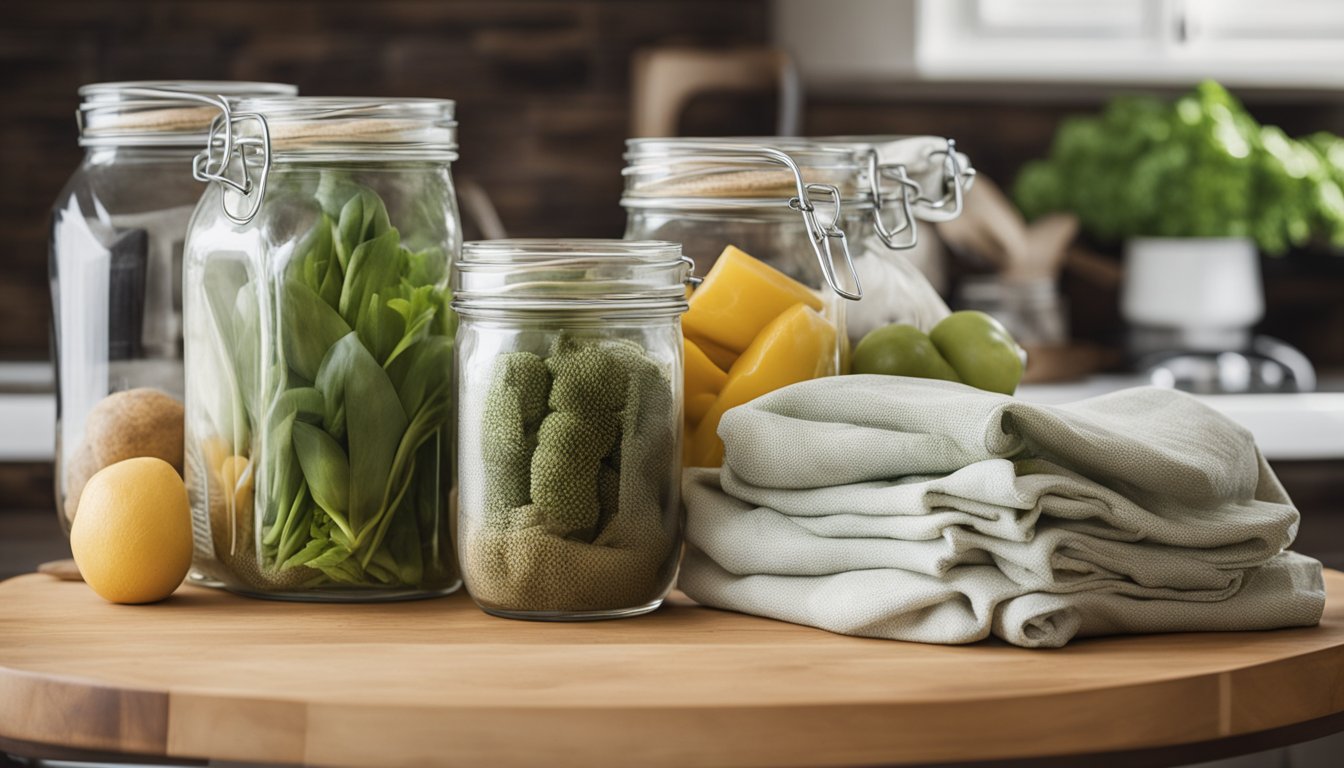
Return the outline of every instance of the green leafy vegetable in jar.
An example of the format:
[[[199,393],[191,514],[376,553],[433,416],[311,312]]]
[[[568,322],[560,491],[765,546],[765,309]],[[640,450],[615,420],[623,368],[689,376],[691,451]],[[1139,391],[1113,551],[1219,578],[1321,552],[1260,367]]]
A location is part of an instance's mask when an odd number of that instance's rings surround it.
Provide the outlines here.
[[[406,246],[378,194],[335,171],[324,171],[312,196],[320,210],[312,227],[287,253],[275,253],[270,274],[253,274],[238,259],[219,258],[206,261],[204,279],[221,391],[211,420],[218,431],[190,449],[192,469],[209,473],[211,535],[215,557],[259,591],[329,585],[382,588],[431,586],[450,581],[446,482],[451,441],[453,336],[456,322],[443,281],[447,256],[439,249],[416,251]]]

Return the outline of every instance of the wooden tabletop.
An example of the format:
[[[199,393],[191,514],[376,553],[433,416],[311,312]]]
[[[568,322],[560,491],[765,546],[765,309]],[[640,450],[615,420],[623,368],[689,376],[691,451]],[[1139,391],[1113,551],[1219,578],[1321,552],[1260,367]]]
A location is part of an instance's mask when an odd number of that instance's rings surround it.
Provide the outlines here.
[[[1326,572],[1330,601],[1321,627],[1270,632],[1173,635],[1081,640],[1061,650],[1026,650],[995,643],[948,647],[844,637],[801,626],[706,609],[679,600],[646,618],[583,624],[526,623],[487,617],[463,595],[411,604],[321,605],[260,601],[187,586],[164,604],[131,607],[106,604],[82,584],[33,574],[0,583],[0,738],[8,742],[184,758],[346,766],[399,765],[828,765],[962,761],[1078,754],[1195,743],[1287,726],[1344,712],[1344,573]]]

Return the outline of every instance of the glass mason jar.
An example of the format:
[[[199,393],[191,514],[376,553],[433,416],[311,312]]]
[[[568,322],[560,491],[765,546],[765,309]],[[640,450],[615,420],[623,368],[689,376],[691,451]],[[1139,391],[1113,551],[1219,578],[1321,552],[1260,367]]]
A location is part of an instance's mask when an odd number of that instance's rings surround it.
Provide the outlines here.
[[[681,314],[686,308],[685,286],[693,266],[675,243],[608,240],[505,240],[468,243],[454,270],[454,307],[460,315],[456,364],[459,410],[457,543],[466,589],[485,612],[506,617],[551,620],[608,618],[642,614],[658,607],[673,583],[681,550],[682,514],[679,495],[682,388]]]
[[[968,159],[946,138],[872,135],[807,138],[761,137],[630,139],[627,144],[623,206],[627,210],[626,238],[679,241],[702,275],[710,270],[726,246],[731,244],[820,293],[828,317],[843,331],[837,337],[836,365],[839,370],[847,338],[856,342],[862,334],[847,328],[858,312],[863,333],[872,328],[867,316],[880,312],[899,315],[913,299],[933,301],[930,287],[897,252],[918,246],[918,222],[942,222],[957,218],[975,175]],[[904,274],[892,281],[894,270]]]
[[[779,139],[769,146],[752,139],[634,139],[627,141],[624,205],[628,215],[625,237],[635,240],[658,239],[680,243],[703,277],[728,245],[734,246],[817,292],[824,316],[837,331],[827,375],[842,372],[846,347],[844,333],[846,304],[863,296],[846,232],[856,232],[872,210],[871,202],[862,196],[858,181],[862,160],[858,153],[844,148],[813,147],[800,140]]]
[[[261,596],[314,600],[368,600],[418,597],[449,593],[461,585],[450,540],[451,459],[453,440],[452,353],[456,319],[449,306],[448,271],[461,243],[460,222],[449,165],[457,158],[453,101],[421,99],[246,99],[218,119],[208,150],[198,160],[198,173],[215,181],[200,200],[188,234],[185,265],[186,378],[186,477],[193,510],[197,569],[233,590]]]
[[[912,322],[924,328],[947,314],[949,309],[921,273],[898,252],[917,244],[916,221],[928,206],[959,209],[964,181],[960,165],[944,162],[945,156],[963,160],[945,139],[892,152],[882,137],[838,137],[826,140],[776,138],[632,139],[627,146],[623,205],[627,210],[626,238],[668,240],[680,243],[708,280],[692,299],[685,319],[687,448],[684,460],[687,466],[719,466],[724,448],[717,434],[718,418],[729,409],[789,383],[847,371],[849,346],[875,327],[892,322]],[[928,196],[950,184],[955,190],[955,203]]]
[[[182,249],[189,218],[203,188],[188,172],[217,111],[191,97],[234,98],[251,95],[293,95],[295,86],[268,83],[157,81],[91,84],[80,88],[79,142],[87,154],[53,205],[49,246],[49,270],[52,295],[57,404],[55,477],[57,513],[67,534],[85,482],[100,468],[134,456],[154,456],[170,462],[182,473]],[[163,97],[174,91],[184,94],[181,100]]]

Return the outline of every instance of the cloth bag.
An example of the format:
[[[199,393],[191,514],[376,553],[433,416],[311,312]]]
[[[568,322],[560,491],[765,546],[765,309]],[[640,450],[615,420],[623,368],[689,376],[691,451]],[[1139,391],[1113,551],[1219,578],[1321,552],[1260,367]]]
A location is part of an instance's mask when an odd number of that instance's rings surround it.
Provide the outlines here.
[[[692,470],[685,477],[688,549],[679,586],[700,603],[802,623],[847,634],[942,643],[969,643],[993,634],[1020,646],[1057,648],[1076,636],[1141,632],[1262,629],[1316,624],[1325,604],[1319,562],[1284,550],[1295,538],[1300,516],[1247,431],[1186,394],[1143,387],[1062,406],[1037,405],[949,382],[882,376],[827,377],[787,387],[726,413],[718,430],[726,448],[723,470]]]

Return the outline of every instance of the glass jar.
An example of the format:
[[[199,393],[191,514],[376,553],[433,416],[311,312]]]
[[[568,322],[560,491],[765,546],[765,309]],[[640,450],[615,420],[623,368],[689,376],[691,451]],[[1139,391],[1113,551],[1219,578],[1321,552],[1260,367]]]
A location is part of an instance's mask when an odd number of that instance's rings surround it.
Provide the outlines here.
[[[641,614],[658,608],[674,580],[681,548],[682,512],[679,498],[682,385],[681,313],[686,309],[685,285],[693,266],[674,243],[597,240],[508,240],[468,243],[454,270],[455,307],[461,318],[457,341],[457,390],[459,399],[458,546],[466,588],[483,611],[504,617],[552,620],[609,618]]]
[[[135,456],[154,456],[170,462],[182,473],[182,249],[189,218],[203,188],[188,171],[217,111],[191,97],[234,98],[250,95],[293,95],[295,86],[268,83],[155,81],[93,84],[80,87],[79,143],[87,152],[52,207],[49,265],[52,296],[57,405],[55,476],[57,513],[67,534],[85,482],[101,467]],[[183,94],[181,101],[163,97],[174,91]]]
[[[812,147],[799,140],[779,139],[772,145],[759,144],[755,139],[634,139],[627,141],[624,206],[628,215],[625,237],[635,240],[658,239],[680,243],[703,277],[728,245],[734,246],[816,291],[822,302],[821,314],[838,329],[829,374],[842,370],[845,303],[861,298],[864,292],[855,271],[846,232],[854,232],[871,213],[871,202],[862,198],[858,184],[862,160],[858,153],[842,148]]]
[[[626,238],[679,241],[702,275],[710,270],[725,247],[731,244],[819,292],[826,306],[825,314],[844,332],[837,335],[837,368],[847,339],[855,342],[882,318],[922,325],[948,313],[937,294],[899,253],[919,245],[919,222],[944,222],[958,217],[975,174],[969,159],[946,137],[873,135],[806,138],[758,137],[630,139],[627,144],[623,206],[627,211]]]
[[[634,240],[659,239],[679,242],[707,278],[692,298],[685,327],[687,466],[719,466],[724,448],[717,435],[718,418],[727,410],[780,387],[806,379],[846,372],[849,346],[870,330],[893,321],[929,326],[949,310],[925,278],[897,251],[915,247],[921,207],[950,204],[924,195],[936,185],[953,184],[959,211],[963,178],[959,166],[943,162],[936,152],[959,159],[946,139],[932,149],[923,143],[915,154],[881,155],[888,147],[874,137],[839,137],[829,140],[775,138],[635,139],[628,141],[623,203],[628,215],[625,236]],[[915,164],[926,177],[918,178],[906,169]]]
[[[232,590],[261,596],[313,600],[366,600],[420,597],[448,593],[461,585],[450,540],[451,459],[453,440],[452,353],[456,319],[448,304],[449,267],[461,245],[460,222],[449,165],[457,158],[453,102],[443,100],[295,98],[243,100],[221,118],[197,170],[215,181],[199,202],[187,237],[185,268],[186,372],[186,472],[195,530],[197,568]]]

